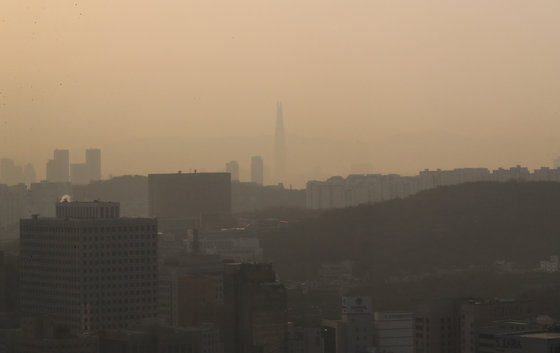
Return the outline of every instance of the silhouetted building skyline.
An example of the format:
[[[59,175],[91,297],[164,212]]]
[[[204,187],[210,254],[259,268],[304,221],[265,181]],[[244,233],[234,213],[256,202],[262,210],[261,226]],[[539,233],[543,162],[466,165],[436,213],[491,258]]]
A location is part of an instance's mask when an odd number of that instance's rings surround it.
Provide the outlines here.
[[[46,180],[50,182],[68,182],[70,177],[70,159],[69,150],[62,150],[56,149],[53,153],[53,158],[48,161],[46,165]]]
[[[149,216],[159,218],[161,228],[168,231],[181,229],[185,230],[190,227],[197,226],[200,222],[205,223],[219,224],[228,220],[231,216],[231,177],[229,173],[178,173],[170,174],[148,174],[148,194]]]
[[[29,163],[24,166],[23,171],[23,181],[26,185],[30,185],[35,182],[36,182],[37,177],[36,176],[36,172],[33,164]]]
[[[17,165],[12,159],[8,158],[2,158],[0,161],[0,184],[12,185],[16,185],[22,183],[29,185],[35,181],[36,177],[35,170],[33,165],[29,163],[24,166]]]
[[[102,176],[101,153],[101,149],[91,148],[90,149],[86,149],[85,154],[85,163],[86,163],[89,181],[94,181],[101,180]]]
[[[413,176],[402,176],[398,174],[362,174],[348,175],[345,179],[341,176],[334,176],[324,181],[311,180],[306,183],[306,199],[307,208],[316,209],[328,209],[350,207],[390,200],[397,198],[405,198],[420,191],[434,188],[439,186],[454,185],[470,182],[493,181],[499,182],[516,181],[520,182],[535,181],[560,181],[560,169],[552,169],[548,167],[542,167],[531,172],[527,167],[518,165],[509,169],[499,168],[492,171],[486,168],[461,168],[450,170],[430,170],[426,169]]]
[[[4,158],[0,160],[0,183],[10,185],[14,185],[22,181],[23,173],[21,166],[16,166],[13,160],[8,158]]]
[[[226,164],[225,171],[231,174],[231,181],[238,181],[240,180],[239,175],[239,165],[237,161],[233,161],[233,160],[227,163]]]
[[[263,185],[264,181],[264,165],[263,160],[261,156],[253,156],[251,159],[251,182],[255,183],[259,185]]]
[[[72,183],[76,185],[81,185],[88,184],[93,181],[101,180],[101,150],[97,149],[87,149],[85,153],[85,163],[72,163],[70,166],[70,177]]]

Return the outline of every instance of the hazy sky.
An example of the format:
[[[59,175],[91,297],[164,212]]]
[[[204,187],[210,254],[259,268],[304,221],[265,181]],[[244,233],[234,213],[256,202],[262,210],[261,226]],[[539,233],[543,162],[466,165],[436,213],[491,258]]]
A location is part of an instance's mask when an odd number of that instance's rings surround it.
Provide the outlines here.
[[[560,151],[560,1],[556,0],[383,0],[265,0],[243,1],[221,0],[102,0],[88,1],[0,0],[0,157],[11,157],[21,164],[33,161],[40,177],[44,176],[44,165],[54,148],[70,148],[72,161],[82,162],[84,148],[99,147],[103,149],[104,175],[189,170],[221,170],[229,159],[239,160],[245,180],[251,155],[262,154],[272,176],[272,150],[276,100],[283,100],[287,135],[290,178],[286,182],[301,186],[307,178],[343,174],[367,165],[371,172],[416,173],[420,168],[493,167],[523,164],[532,168],[549,164]]]

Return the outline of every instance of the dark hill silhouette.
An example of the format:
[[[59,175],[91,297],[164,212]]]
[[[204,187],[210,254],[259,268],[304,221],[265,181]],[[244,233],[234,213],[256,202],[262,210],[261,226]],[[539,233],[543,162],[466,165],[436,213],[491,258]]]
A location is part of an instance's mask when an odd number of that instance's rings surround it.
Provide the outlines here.
[[[496,260],[503,259],[526,266],[536,265],[538,260],[560,252],[560,183],[552,182],[503,183],[489,182],[478,182],[438,188],[421,192],[405,199],[399,199],[375,204],[324,212],[315,219],[302,222],[291,228],[288,232],[263,239],[266,260],[272,261],[280,274],[288,278],[308,278],[313,276],[319,264],[349,259],[354,260],[358,270],[376,275],[396,275],[426,272],[436,269],[465,268],[472,265],[488,265]]]

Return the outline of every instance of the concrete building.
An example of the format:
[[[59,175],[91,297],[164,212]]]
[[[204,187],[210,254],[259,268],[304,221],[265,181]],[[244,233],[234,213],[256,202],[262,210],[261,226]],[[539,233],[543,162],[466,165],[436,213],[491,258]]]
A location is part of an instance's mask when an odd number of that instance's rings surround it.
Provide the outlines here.
[[[483,326],[478,331],[476,353],[489,353],[502,352],[512,336],[536,333],[541,333],[548,332],[552,323],[548,324],[538,322],[538,320],[526,320],[524,321],[519,320],[515,321],[496,321]]]
[[[415,353],[455,353],[459,351],[460,347],[460,323],[459,304],[454,300],[438,300],[421,305],[416,313],[415,322]]]
[[[554,332],[544,332],[542,333],[531,333],[515,335],[507,335],[499,336],[496,341],[496,346],[495,353],[553,353],[560,352],[560,333]]]
[[[222,260],[217,256],[197,254],[186,254],[173,259],[168,259],[160,265],[159,296],[159,318],[169,325],[182,327],[197,326],[205,322],[213,322],[221,327],[223,321],[224,291],[224,265]]]
[[[321,329],[322,335],[322,339],[323,353],[339,353],[346,352],[346,331],[345,324],[340,320],[323,320]]]
[[[450,170],[420,171],[417,176],[402,176],[395,174],[384,175],[378,174],[356,175],[350,175],[345,178],[337,175],[324,181],[311,180],[306,184],[306,200],[307,208],[314,209],[328,209],[350,207],[410,196],[420,191],[442,186],[453,185],[470,182],[491,181],[503,182],[514,181],[524,182],[529,181],[560,181],[560,169],[539,168],[532,173],[525,167],[517,166],[509,169],[500,168],[491,172],[485,168],[465,168]]]
[[[231,181],[229,173],[179,173],[173,174],[149,174],[148,179],[148,190],[149,216],[158,218],[162,230],[168,232],[185,232],[190,228],[197,228],[206,224],[221,225],[230,221],[231,213]]]
[[[19,322],[18,313],[19,315],[19,283],[18,260],[17,255],[9,254],[0,251],[0,328],[14,328],[18,326]]]
[[[486,299],[455,300],[442,300],[422,305],[417,312],[415,322],[415,347],[417,353],[441,353],[448,352],[475,353],[479,344],[479,339],[488,339],[483,333],[487,333],[488,325],[498,321],[514,321],[535,318],[535,305],[533,301],[502,299]]]
[[[7,278],[7,270],[4,258],[4,252],[0,250],[0,327],[5,327],[5,321],[4,316],[8,309],[7,300],[8,293]]]
[[[99,341],[97,336],[93,335],[72,334],[66,327],[58,325],[53,321],[47,318],[41,317],[32,317],[21,320],[21,329],[0,330],[0,352],[7,353],[99,353]]]
[[[263,185],[264,181],[264,167],[263,160],[261,156],[253,156],[251,159],[251,182],[255,183],[258,185]]]
[[[84,185],[88,184],[93,181],[101,180],[101,150],[97,149],[87,149],[85,153],[85,163],[72,163],[70,166],[70,179],[73,185]]]
[[[287,353],[323,353],[321,329],[317,327],[300,327],[296,326],[292,323],[288,323],[288,349]]]
[[[24,315],[48,315],[57,324],[66,326],[76,333],[88,333],[103,329],[124,328],[139,320],[156,317],[158,280],[157,261],[157,224],[154,218],[120,218],[119,204],[108,202],[61,202],[56,205],[56,217],[23,219],[20,223],[21,285],[21,308]]]
[[[285,353],[287,349],[287,294],[284,286],[276,282],[276,276],[270,264],[225,264],[224,291],[225,317],[224,336],[225,353]]]
[[[374,343],[375,351],[381,353],[414,353],[414,317],[412,313],[394,312],[374,312]]]
[[[460,335],[461,339],[460,352],[465,353],[476,353],[478,335],[479,331],[489,323],[494,321],[505,320],[524,320],[536,317],[535,308],[535,302],[527,300],[489,299],[474,299],[460,305]]]
[[[36,173],[33,164],[29,163],[24,166],[23,171],[23,182],[28,186],[32,185],[31,184],[36,182]]]
[[[72,163],[70,166],[70,179],[73,185],[85,185],[89,183],[90,181],[87,165],[84,163]]]
[[[54,150],[54,154],[53,158],[47,162],[46,169],[46,180],[49,182],[68,182],[70,177],[70,173],[69,150],[60,150],[56,149],[58,150]]]
[[[263,249],[261,248],[259,239],[256,233],[243,228],[236,228],[232,229],[224,229],[216,231],[208,231],[200,234],[200,250],[206,254],[217,255],[226,260],[243,263],[253,263],[262,261],[263,253]]]
[[[0,231],[7,233],[12,233],[18,229],[19,219],[31,216],[30,215],[29,208],[29,193],[26,186],[22,184],[11,186],[0,184]]]
[[[30,192],[29,198],[30,198],[29,206],[30,214],[36,214],[42,217],[54,217],[56,213],[55,205],[63,196],[72,194],[72,187],[70,183],[53,183],[44,181],[39,183],[31,183]]]
[[[8,158],[0,159],[0,184],[5,184],[10,186],[18,184],[24,182],[23,173],[22,167],[15,164],[13,160]]]
[[[322,325],[322,332],[324,353],[363,353],[372,352],[374,348],[373,335],[373,320],[371,308],[371,297],[342,297],[342,318],[339,320],[323,320]]]
[[[259,185],[253,182],[241,182],[237,183],[232,183],[232,212],[235,213],[255,211],[278,207],[287,208],[306,208],[306,195],[305,190],[299,189],[288,189],[281,185],[269,185],[267,186]]]
[[[237,161],[231,161],[227,163],[226,164],[225,171],[231,174],[231,181],[238,181],[240,180],[239,175],[239,165]]]
[[[207,324],[196,327],[187,327],[189,328],[165,326],[154,324],[146,324],[123,330],[107,330],[100,333],[100,343],[101,353],[169,353],[173,352],[190,353],[223,353],[223,346],[220,340],[220,331],[213,324]]]
[[[87,149],[85,152],[85,162],[87,170],[89,181],[96,181],[101,180],[102,176],[101,171],[101,149]]]

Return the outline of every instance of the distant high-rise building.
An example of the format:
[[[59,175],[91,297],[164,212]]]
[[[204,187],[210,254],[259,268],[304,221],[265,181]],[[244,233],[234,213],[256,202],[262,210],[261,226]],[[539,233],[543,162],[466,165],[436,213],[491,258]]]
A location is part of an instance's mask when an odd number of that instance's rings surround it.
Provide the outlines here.
[[[79,185],[89,184],[92,181],[96,181],[101,179],[101,150],[97,149],[87,149],[85,153],[85,163],[74,163],[70,165],[70,179],[72,184]]]
[[[29,186],[33,183],[37,182],[36,181],[36,174],[35,169],[33,165],[29,163],[24,166],[23,171],[23,182]]]
[[[282,102],[278,102],[277,105],[276,128],[275,131],[275,177],[277,182],[284,182],[285,174],[286,155],[285,152],[285,135],[284,131],[283,110]]]
[[[69,180],[70,173],[69,154],[69,150],[54,150],[54,158],[48,161],[46,167],[46,177],[47,181],[52,182],[68,182]]]
[[[556,158],[553,163],[554,168],[560,168],[560,156]]]
[[[83,163],[72,163],[70,166],[70,179],[73,185],[84,185],[89,183],[90,182],[87,164]]]
[[[261,156],[253,156],[251,159],[251,182],[253,182],[259,185],[263,185],[263,179],[264,169],[263,160]]]
[[[227,163],[226,164],[226,172],[230,173],[231,175],[231,180],[234,181],[239,181],[239,165],[237,161],[231,161]]]
[[[21,219],[20,226],[21,282],[20,287],[21,309],[23,316],[48,316],[57,324],[67,326],[72,332],[87,333],[105,329],[122,329],[143,319],[154,319],[157,315],[157,297],[158,282],[157,259],[157,221],[152,218],[120,218],[120,208],[118,203],[104,202],[61,202],[56,205],[56,217]]]
[[[21,166],[17,166],[12,159],[5,158],[0,160],[0,183],[10,185],[15,185],[23,181],[22,170]]]
[[[89,179],[88,181],[94,181],[101,180],[101,149],[87,149],[86,152],[86,162],[85,160],[88,175]]]
[[[224,344],[226,353],[245,353],[250,352],[273,353],[283,353],[287,351],[287,295],[284,286],[275,281],[275,274],[270,264],[263,264],[236,263],[225,265],[224,286],[224,302],[225,308],[224,331]]]
[[[231,177],[229,173],[179,173],[172,174],[148,174],[148,193],[149,213],[150,217],[157,217],[163,230],[172,232],[181,230],[184,232],[186,228],[199,226],[199,222],[209,223],[219,225],[228,221],[231,214]]]

